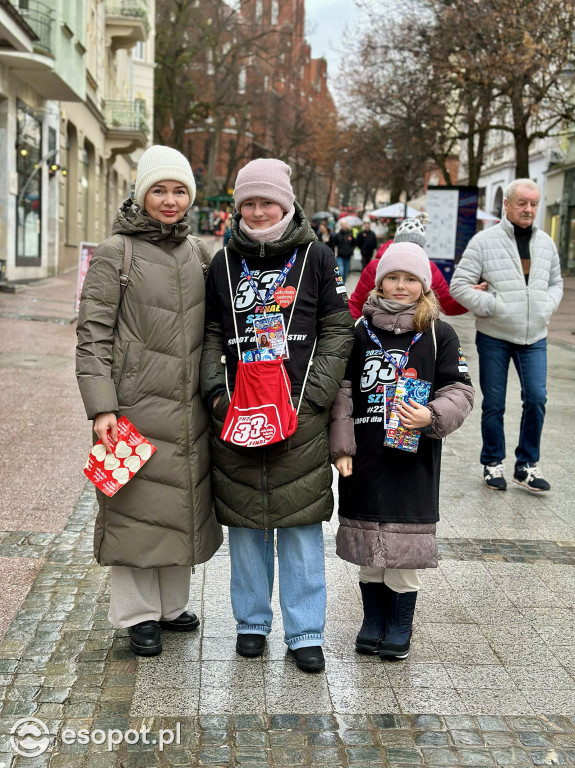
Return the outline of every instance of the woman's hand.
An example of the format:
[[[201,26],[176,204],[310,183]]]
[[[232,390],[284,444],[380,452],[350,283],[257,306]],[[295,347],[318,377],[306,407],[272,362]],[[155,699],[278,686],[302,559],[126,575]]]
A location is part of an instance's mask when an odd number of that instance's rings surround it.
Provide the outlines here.
[[[118,442],[117,420],[115,414],[112,412],[98,414],[94,420],[93,428],[95,433],[105,446],[108,453],[112,453],[114,444]],[[107,435],[109,431],[111,435]]]
[[[402,426],[410,430],[421,429],[430,425],[432,421],[432,415],[430,409],[425,406],[418,403],[410,398],[409,403],[402,401],[397,407]]]
[[[487,282],[482,282],[473,286],[471,287],[475,290],[482,291],[487,291],[488,286]]]
[[[353,460],[351,456],[343,456],[336,459],[334,463],[336,468],[342,477],[349,477],[352,473],[352,468]]]

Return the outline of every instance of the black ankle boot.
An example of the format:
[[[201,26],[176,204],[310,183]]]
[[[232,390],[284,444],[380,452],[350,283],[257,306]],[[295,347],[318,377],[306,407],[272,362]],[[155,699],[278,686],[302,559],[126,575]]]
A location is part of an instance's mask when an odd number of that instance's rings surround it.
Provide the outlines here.
[[[384,634],[385,624],[385,618],[384,611],[385,607],[384,584],[371,582],[365,583],[359,582],[362,597],[364,616],[363,622],[355,642],[355,648],[358,653],[365,654],[378,654],[380,640]]]
[[[174,619],[170,620],[161,619],[159,622],[161,629],[180,632],[189,632],[199,628],[200,622],[195,613],[184,611],[181,615]]]
[[[145,621],[129,627],[130,641],[130,648],[136,655],[145,656],[150,656],[159,655],[162,651],[161,637],[160,628],[158,622],[150,620],[151,621]]]
[[[379,654],[382,659],[405,659],[409,653],[415,607],[418,592],[414,591],[403,593],[397,593],[385,585],[385,632],[379,647]]]

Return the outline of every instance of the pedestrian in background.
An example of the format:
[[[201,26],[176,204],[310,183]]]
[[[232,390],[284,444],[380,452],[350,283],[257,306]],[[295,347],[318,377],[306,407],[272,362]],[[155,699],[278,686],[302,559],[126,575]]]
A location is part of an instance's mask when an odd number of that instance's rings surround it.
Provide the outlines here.
[[[357,285],[349,300],[350,311],[355,320],[361,317],[363,306],[369,294],[372,290],[379,261],[392,242],[413,242],[424,248],[426,243],[425,224],[427,220],[427,214],[422,214],[417,217],[405,219],[398,227],[394,239],[383,243],[377,251],[376,258],[369,263],[362,272]],[[441,310],[445,314],[449,316],[463,314],[467,312],[466,308],[453,299],[449,291],[449,286],[441,271],[431,260],[430,265],[432,277],[431,287],[439,301]]]
[[[448,324],[438,319],[438,304],[431,287],[430,261],[422,248],[414,242],[393,243],[379,261],[373,290],[363,308],[364,321],[356,323],[354,345],[342,385],[331,409],[330,453],[339,473],[339,526],[336,539],[338,556],[360,566],[359,577],[364,613],[363,623],[355,642],[358,653],[377,654],[386,659],[404,659],[409,653],[415,607],[420,584],[417,569],[437,566],[436,524],[439,518],[439,482],[442,439],[460,426],[472,409],[474,393],[456,333]],[[416,453],[384,445],[387,423],[386,402],[392,395],[398,374],[432,383],[428,403],[424,406],[411,399],[399,408],[402,427],[421,431]]]
[[[335,234],[334,239],[335,250],[339,272],[345,285],[350,268],[350,261],[356,246],[356,242],[352,231],[344,217],[341,223],[340,231]]]
[[[357,234],[356,243],[362,255],[362,270],[366,267],[371,260],[377,247],[377,242],[376,235],[371,230],[370,220],[364,220],[363,225],[363,229]]]
[[[274,538],[278,539],[279,593],[286,643],[300,669],[307,672],[322,671],[326,597],[322,522],[330,519],[333,511],[332,472],[329,460],[328,433],[329,408],[340,384],[352,343],[352,322],[342,281],[337,273],[334,255],[327,245],[318,242],[300,205],[296,202],[290,180],[291,168],[278,159],[257,159],[238,172],[234,193],[236,209],[229,246],[215,255],[208,280],[206,328],[202,361],[202,393],[213,409],[211,440],[215,505],[218,521],[228,526],[231,567],[230,597],[237,626],[236,650],[241,656],[262,656],[272,624],[271,600],[274,580]],[[287,439],[264,447],[245,447],[229,442],[221,437],[237,378],[239,360],[255,346],[254,322],[265,310],[267,318],[282,318],[288,341],[288,357],[284,365],[291,384],[291,396],[298,409],[297,431]]]
[[[97,490],[99,510],[94,533],[95,557],[100,565],[111,566],[110,622],[118,628],[130,628],[130,648],[138,655],[152,656],[162,652],[160,629],[191,632],[200,624],[196,614],[187,611],[191,567],[209,559],[222,543],[222,531],[213,514],[210,478],[208,434],[209,420],[199,393],[199,368],[203,337],[205,290],[204,268],[209,264],[210,257],[200,239],[188,237],[187,213],[197,190],[188,160],[173,148],[154,146],[145,151],[138,164],[134,199],[123,202],[113,225],[113,234],[94,251],[83,287],[77,330],[76,373],[88,419],[94,419],[93,430],[110,452],[117,439],[117,418],[124,415],[158,449],[126,485],[110,498]],[[120,278],[124,270],[125,248],[132,246],[132,263],[123,297]]]
[[[556,311],[562,298],[563,286],[558,252],[552,239],[533,224],[541,195],[537,186],[531,179],[517,179],[509,185],[504,196],[505,215],[499,223],[475,235],[469,243],[451,281],[451,295],[475,314],[480,383],[483,397],[481,426],[483,443],[480,457],[485,485],[495,490],[506,490],[503,462],[505,451],[504,418],[509,365],[512,359],[521,385],[522,414],[515,456],[513,482],[533,492],[550,491],[550,484],[542,476],[538,466],[541,435],[545,416],[547,365],[547,327],[552,313]]]
[[[327,222],[323,221],[319,225],[317,235],[319,241],[325,244],[335,253],[335,247],[334,236]]]

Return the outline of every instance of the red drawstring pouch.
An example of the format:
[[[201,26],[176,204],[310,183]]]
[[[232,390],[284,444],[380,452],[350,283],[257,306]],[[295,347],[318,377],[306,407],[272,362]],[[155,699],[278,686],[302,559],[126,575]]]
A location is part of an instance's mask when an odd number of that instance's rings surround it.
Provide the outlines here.
[[[238,362],[234,390],[221,435],[221,439],[242,447],[261,447],[282,441],[293,434],[297,430],[298,417],[291,401],[291,385],[282,359],[268,361]]]

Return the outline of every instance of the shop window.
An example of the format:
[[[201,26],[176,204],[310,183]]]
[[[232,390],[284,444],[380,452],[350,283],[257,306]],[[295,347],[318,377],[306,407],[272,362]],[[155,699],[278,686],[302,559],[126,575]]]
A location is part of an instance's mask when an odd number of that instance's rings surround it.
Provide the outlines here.
[[[18,182],[18,194],[16,200],[17,209],[16,244],[16,266],[40,266],[41,262],[42,169],[42,126],[40,121],[32,114],[22,102],[17,103],[17,135],[16,150],[17,154],[16,167]]]
[[[78,233],[78,149],[77,132],[73,124],[69,122],[67,126],[66,148],[67,156],[68,180],[66,186],[65,235],[66,245],[75,246],[79,244]]]
[[[572,270],[575,266],[575,206],[569,207],[569,237],[567,261],[567,267]]]
[[[92,233],[94,220],[95,216],[94,212],[95,200],[95,153],[93,145],[85,140],[82,155],[81,197],[82,203],[82,232],[84,241],[90,241],[93,237]]]

